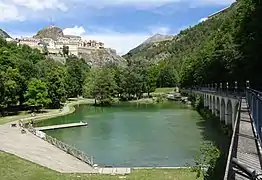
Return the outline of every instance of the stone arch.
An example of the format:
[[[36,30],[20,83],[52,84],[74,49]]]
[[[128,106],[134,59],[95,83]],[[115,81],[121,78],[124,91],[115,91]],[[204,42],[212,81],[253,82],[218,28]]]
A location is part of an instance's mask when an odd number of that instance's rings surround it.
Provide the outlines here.
[[[221,108],[220,113],[220,119],[221,121],[225,121],[225,117],[226,107],[224,98],[222,98],[221,100],[221,104],[220,108],[221,106],[220,110]]]
[[[212,110],[212,97],[213,96],[209,95],[209,110]]]
[[[212,113],[215,114],[216,114],[216,99],[214,95],[212,98]]]
[[[207,107],[208,105],[207,96],[208,95],[204,94],[204,106]]]
[[[230,99],[227,101],[226,110],[226,125],[232,124],[233,119],[233,115],[232,112],[233,114],[233,109],[231,100]]]
[[[236,119],[236,115],[237,117],[238,111],[239,103],[236,103],[234,107],[232,114],[233,113],[232,119],[233,117],[232,122],[232,128],[234,128],[234,126]]]
[[[216,104],[216,115],[219,116],[220,114],[220,101],[219,97],[217,97]]]

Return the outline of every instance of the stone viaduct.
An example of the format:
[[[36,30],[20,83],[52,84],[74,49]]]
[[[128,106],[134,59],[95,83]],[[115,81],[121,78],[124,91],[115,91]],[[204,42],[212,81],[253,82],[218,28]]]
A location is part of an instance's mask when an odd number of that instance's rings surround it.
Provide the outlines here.
[[[233,128],[237,113],[240,98],[239,97],[223,93],[218,93],[214,91],[212,91],[186,90],[187,93],[192,94],[196,94],[201,95],[202,98],[204,102],[204,106],[209,109],[212,113],[213,114],[219,117],[221,121],[223,121],[226,125],[230,126],[231,124],[232,128]]]

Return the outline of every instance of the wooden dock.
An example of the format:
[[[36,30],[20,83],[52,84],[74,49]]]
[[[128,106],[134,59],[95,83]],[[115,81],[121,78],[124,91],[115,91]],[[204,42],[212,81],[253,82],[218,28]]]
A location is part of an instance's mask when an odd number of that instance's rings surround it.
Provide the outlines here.
[[[40,131],[51,130],[57,129],[70,128],[75,127],[86,126],[89,124],[85,122],[80,122],[79,123],[75,123],[63,124],[57,125],[47,126],[41,127],[37,127],[34,129]]]

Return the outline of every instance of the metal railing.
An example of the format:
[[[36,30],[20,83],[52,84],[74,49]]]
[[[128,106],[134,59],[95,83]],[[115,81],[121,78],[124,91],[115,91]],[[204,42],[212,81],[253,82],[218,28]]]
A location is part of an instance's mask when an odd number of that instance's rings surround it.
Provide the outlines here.
[[[88,155],[81,151],[59,140],[44,133],[40,131],[40,132],[45,135],[42,137],[40,137],[49,143],[57,147],[67,153],[88,164],[93,167],[94,165],[93,157],[91,156],[90,158]],[[39,137],[37,133],[38,131],[31,125],[28,126],[28,131],[35,135]]]
[[[247,102],[250,110],[250,115],[253,121],[253,122],[255,129],[255,133],[257,137],[259,140],[259,141],[261,145],[262,133],[261,135],[262,121],[262,92],[258,91],[253,89],[247,88],[246,93]]]
[[[231,139],[230,148],[229,146],[228,156],[226,164],[226,168],[224,178],[224,180],[229,180],[233,174],[232,169],[232,162],[231,164],[233,157],[237,156],[236,155],[236,150],[237,140],[237,136],[236,134],[238,131],[240,121],[240,117],[241,107],[242,100],[241,98],[238,108],[238,110],[235,123],[234,126],[233,133]]]

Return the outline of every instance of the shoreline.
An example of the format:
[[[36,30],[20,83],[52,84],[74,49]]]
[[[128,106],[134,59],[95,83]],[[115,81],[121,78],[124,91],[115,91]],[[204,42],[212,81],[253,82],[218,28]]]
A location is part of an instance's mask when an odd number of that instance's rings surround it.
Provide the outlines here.
[[[70,114],[74,112],[75,112],[75,107],[76,105],[85,104],[93,104],[94,100],[92,99],[82,99],[80,100],[72,101],[68,101],[66,102],[64,107],[63,107],[62,111],[58,109],[52,109],[51,112],[43,113],[36,114],[36,116],[32,116],[29,114],[20,115],[20,114],[13,116],[9,116],[1,117],[0,120],[0,126],[3,125],[17,122],[17,121],[21,120],[27,123],[31,120],[35,120],[35,122],[38,122],[46,120],[52,118],[63,116]]]
[[[30,122],[30,120],[34,120],[36,123],[53,118],[57,117],[66,116],[66,115],[74,113],[76,109],[75,106],[80,105],[92,105],[96,102],[95,101],[94,99],[82,99],[78,100],[70,100],[65,103],[65,105],[62,110],[56,109],[52,109],[52,111],[47,113],[43,113],[43,114],[40,113],[35,116],[30,116],[30,114],[22,115],[9,116],[3,117],[3,121],[1,124],[1,117],[0,120],[0,125],[8,124],[9,123],[13,123],[20,120],[24,121],[25,125],[26,124]],[[126,101],[122,101],[125,103],[136,104],[159,104],[163,103],[168,102],[168,100],[164,100],[160,102],[157,102],[155,98],[142,98],[142,99]],[[117,104],[122,102],[118,100],[114,102],[113,101],[112,105]]]
[[[24,123],[28,123],[29,121],[30,120],[34,120],[35,124],[36,123],[53,118],[57,117],[66,116],[66,115],[74,113],[76,109],[75,106],[83,104],[93,104],[94,100],[95,99],[80,99],[82,100],[73,101],[69,101],[69,103],[64,103],[67,104],[63,107],[62,111],[56,114],[47,114],[42,116],[38,116],[22,119],[21,120],[26,122]]]

